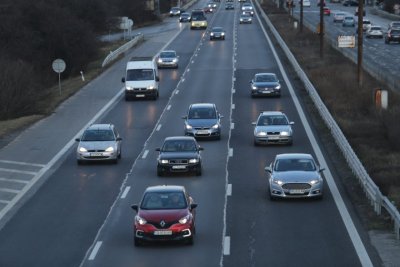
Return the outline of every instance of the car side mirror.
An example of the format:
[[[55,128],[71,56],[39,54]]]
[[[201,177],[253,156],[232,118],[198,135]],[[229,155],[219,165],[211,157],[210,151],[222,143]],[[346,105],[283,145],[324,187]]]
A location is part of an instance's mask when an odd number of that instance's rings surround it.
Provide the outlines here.
[[[290,125],[294,125],[296,123],[292,122],[289,122]]]
[[[137,204],[133,204],[132,206],[131,204],[131,208],[137,212],[138,210],[138,205]]]
[[[122,141],[122,138],[121,137],[117,137],[116,140],[117,141]]]
[[[122,77],[121,82],[124,83],[125,83],[125,77]]]
[[[266,166],[264,170],[269,173],[272,173],[272,168],[270,166]]]
[[[200,151],[203,151],[205,149],[202,147],[198,147],[199,152]]]
[[[156,148],[155,151],[161,151],[161,149],[160,148]]]
[[[326,168],[321,168],[320,167],[319,172],[323,172],[325,169]]]
[[[76,138],[75,140],[76,142],[80,142],[80,138]]]
[[[192,203],[191,205],[190,203],[190,208],[191,210],[196,208],[198,205],[197,203]]]
[[[257,123],[256,122],[252,122],[252,125],[255,126],[256,126]]]
[[[250,80],[249,83],[253,83],[253,80]]]
[[[161,80],[160,79],[159,76],[156,76],[156,80],[157,82]]]

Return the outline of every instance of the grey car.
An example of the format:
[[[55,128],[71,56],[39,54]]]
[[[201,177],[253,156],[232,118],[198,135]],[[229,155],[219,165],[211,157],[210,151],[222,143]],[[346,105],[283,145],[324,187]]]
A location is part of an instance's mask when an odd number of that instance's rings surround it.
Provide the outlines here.
[[[93,124],[86,129],[83,133],[81,137],[76,139],[77,142],[79,142],[76,153],[77,163],[80,164],[86,161],[111,161],[116,164],[120,158],[122,154],[121,149],[121,143],[122,139],[113,124]]]
[[[343,20],[342,25],[344,27],[355,27],[355,21],[353,17],[351,16],[345,16]]]
[[[262,144],[284,144],[293,145],[293,133],[292,126],[295,122],[289,122],[288,118],[283,112],[277,111],[265,111],[260,113],[256,122],[253,122],[254,127],[254,145],[256,146]]]
[[[241,24],[245,24],[246,23],[251,24],[252,22],[252,17],[250,15],[246,14],[241,14],[239,19],[239,23]]]
[[[165,50],[161,52],[160,53],[157,59],[157,64],[158,68],[178,68],[179,57],[178,56],[175,50]]]
[[[221,139],[221,123],[220,119],[224,117],[219,113],[215,104],[211,103],[198,103],[190,105],[187,115],[182,117],[185,121],[184,129],[185,135],[192,136],[196,138],[208,138]]]
[[[276,74],[272,73],[257,73],[254,77],[250,82],[251,86],[251,95],[252,97],[259,96],[276,96],[280,97],[281,93],[281,86]]]
[[[221,27],[213,27],[210,32],[210,40],[218,39],[223,40],[225,40],[225,34],[226,34],[224,29]]]
[[[316,163],[312,155],[299,153],[290,153],[286,154],[278,154],[270,165],[264,168],[269,177],[269,193],[271,200],[278,198],[317,198],[321,199],[323,195],[323,184],[324,182],[321,174],[324,169],[319,167]]]

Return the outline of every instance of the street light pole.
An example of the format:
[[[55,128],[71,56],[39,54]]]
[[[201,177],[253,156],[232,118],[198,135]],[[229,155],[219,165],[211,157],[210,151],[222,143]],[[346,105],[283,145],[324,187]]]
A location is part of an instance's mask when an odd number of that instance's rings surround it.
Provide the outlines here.
[[[324,0],[319,0],[320,6],[320,23],[319,27],[320,41],[320,57],[323,58],[323,54],[324,40],[324,18],[323,7],[325,3]]]
[[[357,47],[358,51],[357,56],[357,78],[358,86],[361,87],[362,85],[362,81],[363,75],[362,71],[363,53],[363,20],[364,4],[363,0],[361,0],[357,3],[359,3],[358,8],[358,35],[358,42]]]

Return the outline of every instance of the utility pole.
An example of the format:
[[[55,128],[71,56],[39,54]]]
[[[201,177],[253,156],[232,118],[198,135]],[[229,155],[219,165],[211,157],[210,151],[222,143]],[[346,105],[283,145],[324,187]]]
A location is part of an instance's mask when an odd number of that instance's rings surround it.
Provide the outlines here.
[[[325,0],[319,0],[320,6],[320,23],[319,27],[320,41],[320,57],[323,58],[324,36],[324,14],[323,9],[325,2]]]
[[[359,5],[358,6],[358,23],[357,27],[358,35],[358,42],[357,47],[358,51],[357,62],[357,80],[359,88],[363,87],[362,86],[363,72],[362,72],[363,52],[363,22],[364,4],[363,0],[358,1]]]

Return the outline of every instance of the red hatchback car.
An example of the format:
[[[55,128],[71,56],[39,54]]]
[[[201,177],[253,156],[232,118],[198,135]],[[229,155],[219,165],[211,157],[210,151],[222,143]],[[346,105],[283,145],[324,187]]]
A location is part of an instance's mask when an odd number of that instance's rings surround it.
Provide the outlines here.
[[[163,185],[161,186],[153,186],[146,189],[139,205],[135,204],[130,207],[138,213],[135,217],[133,228],[134,228],[134,245],[138,246],[147,241],[183,241],[193,245],[195,230],[195,208],[198,206],[188,194],[183,186]]]

